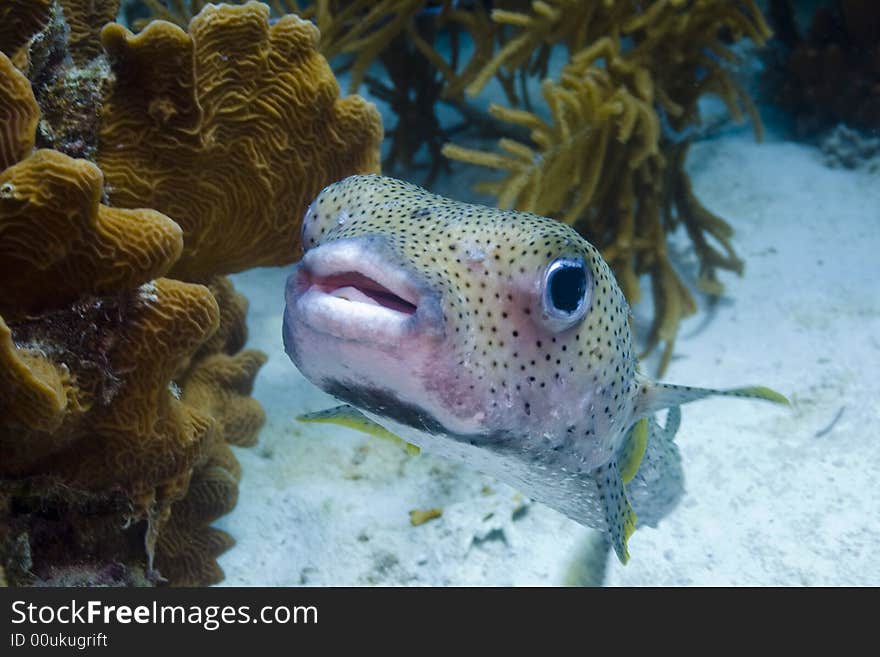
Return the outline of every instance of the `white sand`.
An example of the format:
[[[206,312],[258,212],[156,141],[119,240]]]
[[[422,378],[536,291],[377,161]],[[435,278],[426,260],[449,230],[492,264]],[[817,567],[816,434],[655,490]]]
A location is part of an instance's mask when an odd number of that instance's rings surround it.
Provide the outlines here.
[[[747,264],[745,277],[723,276],[728,296],[685,323],[667,380],[695,385],[730,386],[753,383],[769,385],[791,396],[793,409],[736,400],[708,400],[686,407],[677,441],[682,451],[687,491],[682,503],[655,529],[639,528],[630,541],[631,562],[623,568],[590,531],[538,503],[528,504],[510,488],[460,466],[425,455],[410,458],[398,446],[326,425],[300,425],[293,420],[297,413],[324,408],[335,402],[303,380],[284,354],[280,337],[285,271],[257,270],[234,277],[237,287],[251,299],[249,346],[265,350],[271,358],[258,377],[255,395],[265,406],[269,417],[257,447],[237,452],[244,471],[238,507],[217,524],[234,535],[239,544],[220,559],[230,585],[330,585],[407,584],[507,585],[608,583],[613,585],[838,584],[880,584],[880,441],[877,436],[880,413],[880,181],[877,173],[829,170],[812,148],[776,140],[756,146],[747,131],[741,130],[693,147],[689,163],[699,199],[736,227],[735,245]],[[696,261],[685,236],[676,234],[673,250],[685,278],[692,280]],[[442,517],[415,528],[409,523],[410,509],[443,508]],[[817,436],[842,410],[831,430]]]

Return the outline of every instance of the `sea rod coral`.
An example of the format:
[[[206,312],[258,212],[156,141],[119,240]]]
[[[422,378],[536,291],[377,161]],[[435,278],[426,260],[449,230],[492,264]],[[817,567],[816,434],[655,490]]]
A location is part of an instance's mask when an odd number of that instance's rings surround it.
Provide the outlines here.
[[[323,0],[296,2],[281,0],[273,3],[275,13],[291,8],[314,21],[322,33],[318,48],[341,70],[348,70],[352,90],[364,83],[395,112],[397,123],[390,130],[386,171],[401,165],[411,176],[422,148],[431,156],[426,185],[450,164],[438,155],[502,170],[505,175],[479,187],[505,207],[534,211],[568,222],[604,251],[632,304],[642,297],[641,276],[648,276],[654,304],[653,324],[646,338],[646,352],[662,344],[660,371],[672,356],[680,319],[697,311],[696,300],[667,253],[668,235],[681,225],[687,233],[698,259],[697,287],[713,300],[723,293],[720,271],[742,272],[744,264],[733,249],[731,226],[699,202],[684,168],[689,146],[700,127],[699,99],[712,93],[723,98],[734,119],[750,116],[760,137],[761,122],[749,95],[737,84],[734,70],[742,42],[762,45],[771,33],[754,0],[536,0],[497,0],[493,2]],[[177,0],[146,0],[156,14],[184,24],[189,15],[188,5]],[[490,80],[499,81],[508,105],[491,105],[486,113],[468,98],[483,93]],[[464,121],[456,126],[439,120],[437,110],[441,102],[458,111]],[[481,140],[501,137],[496,153],[468,147],[475,131]],[[535,98],[535,82],[540,80],[541,94]],[[550,65],[566,57],[566,66]]]
[[[57,4],[40,21],[23,22],[35,33],[10,39],[15,60],[0,52],[0,374],[0,571],[8,584],[209,584],[223,578],[215,558],[232,544],[232,538],[209,525],[235,505],[240,468],[229,445],[253,445],[265,415],[249,394],[265,355],[245,347],[247,303],[220,274],[296,257],[298,224],[308,198],[335,177],[376,168],[381,127],[376,110],[359,99],[341,99],[327,63],[315,52],[316,29],[293,16],[269,28],[266,6],[210,7],[194,20],[190,34],[170,25],[153,26],[136,36],[113,24],[99,32],[90,18],[99,6],[70,0]],[[69,117],[92,115],[86,127],[55,109],[76,107]],[[201,188],[182,164],[200,168]]]
[[[663,372],[671,357],[680,318],[697,311],[692,295],[671,264],[667,249],[667,233],[682,224],[694,245],[699,264],[698,288],[715,297],[724,291],[717,270],[742,272],[743,264],[732,248],[732,227],[699,203],[683,165],[699,118],[698,101],[703,94],[719,94],[735,119],[749,113],[760,136],[760,122],[750,98],[735,82],[726,65],[737,58],[729,43],[746,37],[761,44],[770,32],[753,2],[653,0],[606,3],[551,0],[531,3],[531,13],[493,10],[493,20],[519,30],[467,88],[476,94],[500,68],[534,67],[533,52],[563,43],[570,55],[558,78],[545,78],[541,86],[546,113],[493,104],[488,111],[498,119],[529,131],[531,143],[503,137],[499,142],[500,152],[485,152],[450,143],[443,151],[452,158],[503,171],[504,177],[481,184],[480,189],[497,197],[499,205],[557,218],[573,226],[603,251],[631,304],[640,298],[639,276],[650,275],[655,314],[646,349],[665,342],[659,369]]]

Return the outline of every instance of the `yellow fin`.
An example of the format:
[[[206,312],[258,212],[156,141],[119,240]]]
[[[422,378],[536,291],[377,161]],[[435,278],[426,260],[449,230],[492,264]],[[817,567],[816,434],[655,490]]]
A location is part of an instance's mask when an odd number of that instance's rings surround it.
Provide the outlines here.
[[[741,397],[761,399],[775,403],[790,406],[790,402],[787,397],[775,391],[768,387],[762,386],[752,386],[728,390],[727,394]]]
[[[635,531],[637,520],[637,516],[627,500],[626,506],[627,514],[624,526],[623,542],[624,548],[624,553],[620,560],[625,565],[629,562],[628,541],[629,539]]]
[[[616,462],[612,462],[595,470],[595,478],[598,488],[600,500],[604,508],[610,542],[621,563],[625,565],[629,559],[629,554],[627,544],[636,527],[637,517],[628,499],[618,466]]]
[[[637,472],[646,451],[648,435],[648,418],[643,418],[634,425],[630,432],[621,452],[619,460],[619,465],[622,481],[626,484],[630,482]]]
[[[301,415],[296,418],[299,422],[314,423],[322,423],[335,424],[360,431],[381,439],[388,440],[403,446],[407,453],[411,455],[418,455],[420,451],[419,447],[402,439],[382,426],[366,417],[354,407],[347,405],[342,405],[330,409]]]
[[[637,406],[635,412],[638,416],[649,415],[656,411],[713,396],[718,396],[765,400],[774,403],[785,405],[790,405],[789,400],[783,395],[765,386],[751,386],[729,389],[715,389],[676,385],[656,382],[641,377]]]

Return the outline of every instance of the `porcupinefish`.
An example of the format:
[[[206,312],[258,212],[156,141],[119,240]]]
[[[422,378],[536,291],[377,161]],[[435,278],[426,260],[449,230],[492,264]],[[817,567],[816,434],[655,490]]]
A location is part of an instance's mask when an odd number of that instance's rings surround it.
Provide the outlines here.
[[[680,418],[678,405],[713,395],[759,398],[784,403],[786,398],[763,387],[717,390],[655,383],[639,372],[630,334],[628,304],[600,252],[566,224],[532,214],[467,204],[440,197],[409,183],[377,175],[352,176],[323,189],[306,212],[301,232],[305,254],[287,281],[283,333],[286,352],[307,379],[347,405],[304,418],[336,421],[382,435],[395,436],[428,452],[459,461],[506,482],[582,524],[604,531],[621,561],[628,560],[627,542],[637,522],[653,525],[674,506],[683,488],[679,455],[672,440]],[[656,411],[669,407],[665,428],[654,419]]]

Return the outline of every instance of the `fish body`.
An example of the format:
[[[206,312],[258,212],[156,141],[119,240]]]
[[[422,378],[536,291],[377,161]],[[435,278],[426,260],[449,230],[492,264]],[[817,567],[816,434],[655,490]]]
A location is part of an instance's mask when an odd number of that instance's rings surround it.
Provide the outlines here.
[[[397,179],[356,175],[324,188],[308,209],[301,229],[305,254],[287,281],[283,334],[287,355],[310,381],[353,408],[339,409],[351,426],[353,413],[360,412],[365,430],[384,430],[426,451],[464,463],[504,481],[583,524],[605,531],[622,562],[628,558],[627,541],[639,517],[642,523],[653,524],[674,505],[682,490],[680,459],[672,441],[680,404],[714,394],[783,399],[765,388],[722,391],[656,384],[639,373],[631,337],[627,302],[598,250],[565,224],[537,215],[456,202]],[[665,429],[655,421],[654,411],[672,407]]]

